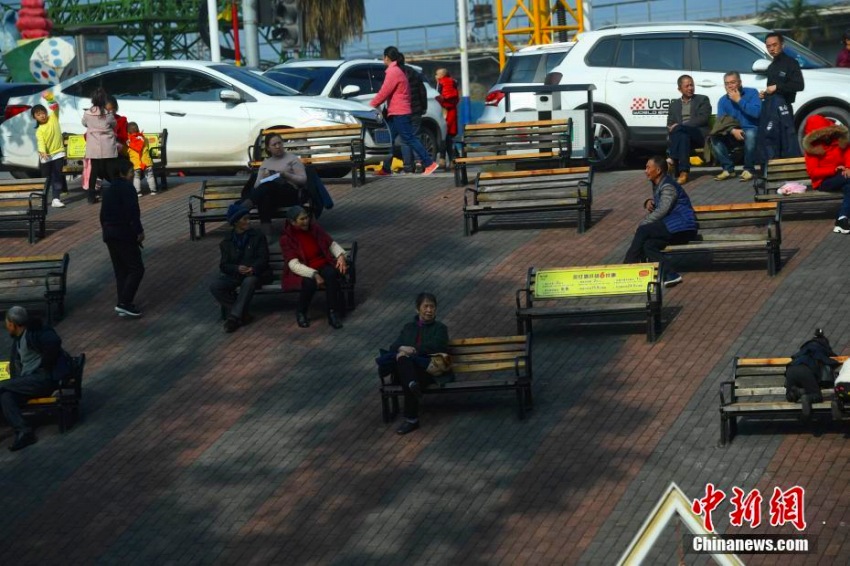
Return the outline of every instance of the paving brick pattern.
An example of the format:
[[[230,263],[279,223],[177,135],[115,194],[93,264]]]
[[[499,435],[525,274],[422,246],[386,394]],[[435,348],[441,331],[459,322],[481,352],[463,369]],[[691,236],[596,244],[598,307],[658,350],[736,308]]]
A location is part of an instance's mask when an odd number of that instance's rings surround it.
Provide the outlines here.
[[[725,490],[805,486],[807,533],[818,536],[818,553],[793,562],[836,564],[850,553],[846,425],[762,422],[742,424],[732,445],[719,448],[718,386],[730,375],[733,356],[788,355],[818,327],[824,327],[837,351],[847,351],[850,329],[846,315],[848,238],[832,234],[828,215],[783,222],[784,268],[769,279],[762,256],[716,271],[690,259],[682,264],[686,283],[665,293],[665,331],[655,344],[646,343],[643,322],[585,326],[547,320],[534,325],[535,409],[526,421],[517,421],[512,394],[427,398],[420,431],[402,438],[382,423],[373,358],[413,313],[413,297],[423,289],[438,294],[440,316],[454,337],[515,333],[514,298],[529,266],[562,266],[620,262],[650,190],[641,172],[623,171],[596,175],[593,228],[577,235],[574,215],[554,216],[548,226],[530,218],[495,218],[473,237],[462,237],[461,194],[448,175],[375,179],[354,190],[344,181],[330,186],[337,205],[321,222],[341,242],[359,241],[357,307],[335,332],[323,321],[323,296],[316,296],[309,330],[294,326],[294,297],[256,298],[253,324],[226,336],[206,287],[216,271],[221,227],[199,242],[188,241],[187,197],[199,189],[191,178],[162,194],[142,198],[147,273],[137,300],[145,314],[141,320],[122,320],[113,313],[115,291],[106,247],[100,240],[96,208],[79,201],[48,216],[49,237],[30,247],[23,232],[0,234],[4,256],[69,251],[71,258],[66,318],[56,325],[70,351],[88,353],[83,422],[62,436],[51,423],[38,428],[39,443],[21,453],[0,452],[0,544],[16,564],[246,564],[488,564],[615,563],[671,480],[690,497],[700,497],[708,481]],[[751,189],[736,181],[717,183],[703,175],[686,187],[696,204],[751,201]],[[676,526],[670,526],[652,553],[653,564],[677,564],[682,558]],[[728,501],[714,515],[721,531],[728,531]],[[772,556],[743,557],[752,564],[776,563]],[[776,535],[792,530],[767,526],[757,531]],[[683,555],[686,564],[705,564],[703,557]],[[4,428],[0,442],[9,444],[12,433]]]

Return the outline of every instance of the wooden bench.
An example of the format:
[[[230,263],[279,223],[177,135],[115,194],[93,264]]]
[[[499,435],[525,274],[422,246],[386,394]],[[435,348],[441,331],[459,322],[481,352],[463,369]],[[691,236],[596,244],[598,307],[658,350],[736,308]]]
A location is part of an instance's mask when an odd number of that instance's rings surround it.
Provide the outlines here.
[[[152,160],[157,192],[167,188],[167,142],[168,132],[165,128],[161,133],[144,133],[148,141],[150,154]],[[63,141],[65,145],[66,157],[63,173],[70,174],[82,174],[86,147],[84,134],[63,133]]]
[[[464,195],[464,234],[468,236],[478,231],[478,216],[488,215],[576,210],[578,215],[578,232],[583,233],[590,222],[592,198],[592,170],[588,167],[509,172],[482,172],[477,175],[474,188],[467,188]],[[467,196],[471,196],[471,203]]]
[[[48,191],[45,178],[25,180],[0,180],[0,223],[17,223],[26,222],[28,226],[28,240],[31,244],[35,242],[36,236],[36,225],[38,228],[37,235],[39,239],[45,237],[48,196]]]
[[[53,307],[56,306],[60,317],[64,315],[64,301],[66,293],[66,286],[69,255],[65,254],[19,257],[0,257],[0,308],[6,308],[16,305],[44,305],[48,323],[52,322]]]
[[[50,396],[29,399],[21,409],[24,416],[31,416],[40,417],[44,416],[57,417],[60,432],[65,433],[80,417],[80,405],[82,393],[82,382],[86,358],[84,353],[72,359],[70,374],[58,384],[56,389]]]
[[[449,342],[447,352],[451,356],[453,373],[456,380],[443,384],[436,383],[421,390],[424,395],[437,394],[505,391],[515,391],[518,403],[518,417],[522,420],[533,405],[532,392],[532,372],[531,339],[529,335],[457,339]],[[398,397],[403,395],[403,389],[394,375],[386,376],[379,375],[381,382],[380,389],[383,421],[389,423],[398,413]]]
[[[525,288],[516,291],[516,306],[517,332],[532,334],[532,320],[539,319],[590,317],[620,315],[642,315],[646,317],[648,342],[655,341],[661,330],[662,290],[658,263],[607,265],[539,269],[529,267]]]
[[[810,178],[806,169],[804,157],[771,159],[764,170],[762,175],[754,179],[755,202],[781,202],[786,206],[790,204],[842,203],[844,193],[812,190]],[[777,190],[787,183],[800,183],[807,187],[807,192],[785,195],[778,194]]]
[[[793,360],[789,357],[769,358],[743,358],[735,357],[732,380],[722,382],[720,386],[720,441],[722,446],[731,441],[737,433],[737,418],[742,417],[799,417],[802,413],[802,404],[786,401],[785,376],[786,366]],[[825,401],[812,404],[812,414],[830,413],[833,394],[833,383],[821,383],[821,390]],[[842,364],[846,362],[847,356],[832,358]]]
[[[566,167],[571,151],[572,119],[563,119],[489,124],[471,124],[464,127],[462,140],[456,142],[457,157],[453,160],[456,186],[462,186],[468,183],[467,165],[501,164],[506,163],[532,163],[539,160],[558,160],[558,167]]]
[[[268,155],[265,150],[265,137],[270,134],[277,134],[281,136],[286,152],[296,154],[304,165],[347,165],[351,166],[352,185],[356,187],[365,183],[365,128],[359,124],[346,124],[342,125],[306,128],[272,128],[262,130],[255,143],[249,150],[249,167],[255,170]]]
[[[342,315],[349,311],[354,310],[355,306],[356,264],[358,245],[355,240],[351,245],[344,246],[348,268],[346,275],[340,278],[340,298],[342,309]],[[272,282],[255,289],[254,295],[298,294],[301,290],[284,290],[281,285],[285,264],[281,251],[277,247],[270,249],[269,262],[273,276]],[[226,311],[222,306],[221,313],[222,320],[226,317]]]
[[[668,245],[661,251],[666,255],[690,253],[724,253],[756,251],[764,251],[767,255],[767,272],[772,277],[778,272],[781,262],[781,203],[773,202],[694,206],[699,229],[697,239],[684,244]],[[739,228],[754,228],[744,231]]]

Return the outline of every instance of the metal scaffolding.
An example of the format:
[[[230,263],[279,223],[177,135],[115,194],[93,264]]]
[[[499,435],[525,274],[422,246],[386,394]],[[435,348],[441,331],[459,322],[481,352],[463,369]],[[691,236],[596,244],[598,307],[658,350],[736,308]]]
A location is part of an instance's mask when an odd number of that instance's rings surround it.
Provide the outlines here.
[[[567,40],[583,29],[583,20],[582,1],[576,0],[575,8],[569,6],[565,0],[495,0],[500,67],[504,67],[508,50],[514,51],[525,45],[538,45]]]

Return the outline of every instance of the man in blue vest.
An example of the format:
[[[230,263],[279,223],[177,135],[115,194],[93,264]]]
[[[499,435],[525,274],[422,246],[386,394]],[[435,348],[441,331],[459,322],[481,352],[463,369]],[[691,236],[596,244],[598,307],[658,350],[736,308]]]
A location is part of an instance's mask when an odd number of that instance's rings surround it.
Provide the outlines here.
[[[664,262],[661,250],[669,244],[678,244],[693,240],[697,234],[697,224],[695,214],[689,198],[683,188],[668,175],[668,165],[664,157],[654,156],[649,159],[646,165],[645,172],[653,187],[653,197],[644,201],[644,207],[648,212],[638,227],[624,259],[624,263],[639,263],[643,261]],[[675,271],[665,271],[663,283],[666,288],[682,283],[682,276]]]

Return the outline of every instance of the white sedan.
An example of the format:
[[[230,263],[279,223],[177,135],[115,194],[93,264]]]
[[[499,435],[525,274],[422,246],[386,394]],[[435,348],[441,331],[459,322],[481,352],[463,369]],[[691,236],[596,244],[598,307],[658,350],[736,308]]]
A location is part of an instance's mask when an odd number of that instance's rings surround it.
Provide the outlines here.
[[[102,87],[118,100],[120,114],[137,123],[142,131],[153,133],[168,129],[167,153],[169,170],[233,171],[243,169],[248,161],[248,147],[252,145],[261,129],[273,127],[309,127],[361,122],[366,126],[367,154],[382,156],[388,153],[387,134],[380,114],[362,103],[325,97],[305,96],[272,80],[240,67],[221,63],[176,60],[121,63],[96,69],[69,79],[51,88],[60,107],[60,123],[64,133],[85,133],[81,122],[83,112],[91,105],[90,96],[97,87]],[[11,98],[6,110],[7,119],[0,126],[0,149],[2,153],[2,168],[18,175],[35,173],[38,161],[35,136],[36,124],[29,111],[32,105],[39,103],[40,94]],[[385,143],[374,142],[376,135]]]

